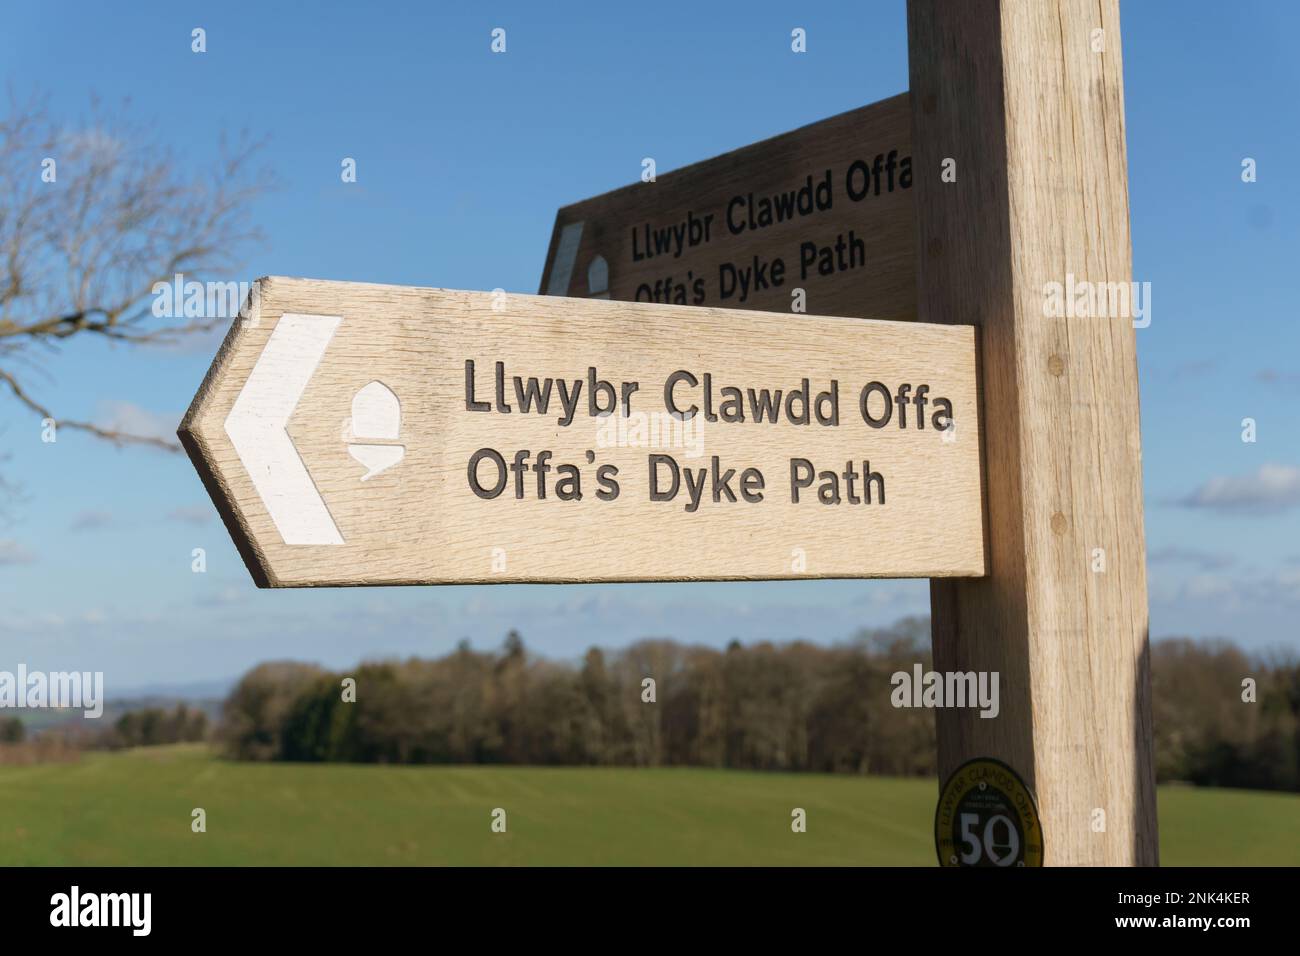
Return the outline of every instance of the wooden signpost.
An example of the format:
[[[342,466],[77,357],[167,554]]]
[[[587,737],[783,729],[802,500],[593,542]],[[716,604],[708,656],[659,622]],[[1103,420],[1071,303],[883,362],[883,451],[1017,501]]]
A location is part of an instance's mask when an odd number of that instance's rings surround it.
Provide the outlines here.
[[[257,283],[257,311],[237,321],[179,432],[259,584],[266,586],[948,576],[984,573],[973,328],[772,314],[274,278]]]
[[[1002,713],[991,721],[966,708],[936,709],[944,793],[986,792],[1006,770],[1006,818],[1024,794],[1037,799],[1041,820],[1017,825],[1029,858],[1056,864],[1154,864],[1157,860],[1135,335],[1129,318],[1045,317],[1044,289],[1073,275],[1099,282],[1131,281],[1119,20],[1116,0],[908,0],[910,93],[559,210],[542,283],[543,292],[593,295],[587,275],[594,261],[599,295],[627,299],[658,295],[657,275],[704,277],[704,303],[717,303],[719,263],[786,261],[787,284],[761,290],[763,307],[790,311],[789,286],[806,283],[811,310],[840,315],[967,324],[979,328],[989,574],[982,577],[934,579],[931,590],[935,666],[945,673],[996,672],[1001,675]],[[719,222],[737,197],[771,194],[820,177],[829,168],[836,206],[775,228],[716,235],[713,243],[669,244],[671,254],[647,262],[635,257],[656,235],[711,212]],[[817,246],[848,230],[884,239],[867,272],[834,268],[824,276],[788,270],[806,240]],[[894,149],[909,160],[907,185],[860,202],[842,204],[841,171]],[[1012,859],[962,845],[960,836],[944,863]],[[955,796],[939,807],[960,830],[962,810]],[[1004,769],[975,781],[972,772],[988,765]]]
[[[559,210],[541,285],[553,299],[279,279],[265,280],[228,338],[179,433],[261,586],[925,576],[931,580],[934,666],[942,674],[999,674],[998,716],[959,706],[936,709],[941,785],[934,836],[943,865],[1156,864],[1157,857],[1135,338],[1132,319],[1049,315],[1043,296],[1070,276],[1107,284],[1132,280],[1117,0],[908,0],[911,92]]]

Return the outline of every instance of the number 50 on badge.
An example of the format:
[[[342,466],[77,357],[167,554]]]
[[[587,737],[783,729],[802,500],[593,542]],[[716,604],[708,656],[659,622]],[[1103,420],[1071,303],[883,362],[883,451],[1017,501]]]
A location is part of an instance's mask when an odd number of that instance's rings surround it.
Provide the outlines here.
[[[1001,867],[1043,865],[1043,835],[1033,794],[1015,771],[1006,764],[991,758],[978,758],[961,765],[948,779],[941,791],[935,819],[936,848],[940,866],[968,866]]]

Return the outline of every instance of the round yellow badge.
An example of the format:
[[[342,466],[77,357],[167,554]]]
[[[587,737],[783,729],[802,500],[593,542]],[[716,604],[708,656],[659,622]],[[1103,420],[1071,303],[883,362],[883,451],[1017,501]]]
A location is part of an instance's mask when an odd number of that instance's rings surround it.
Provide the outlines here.
[[[1015,771],[1000,761],[990,758],[977,758],[962,764],[948,779],[942,788],[935,817],[935,839],[940,866],[1043,866],[1043,833],[1033,794]]]

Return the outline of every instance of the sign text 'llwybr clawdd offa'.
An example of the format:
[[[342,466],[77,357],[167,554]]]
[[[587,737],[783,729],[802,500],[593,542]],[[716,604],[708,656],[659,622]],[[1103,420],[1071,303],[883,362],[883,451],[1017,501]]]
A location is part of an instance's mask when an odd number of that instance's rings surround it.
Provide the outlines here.
[[[977,576],[984,573],[974,330],[962,327],[273,278],[259,281],[247,311],[234,325],[179,432],[257,582],[268,586],[853,577]]]
[[[902,94],[693,165],[559,209],[539,291],[551,295],[905,320],[916,315],[915,229],[912,196],[913,178],[908,94]],[[804,302],[795,303],[796,289],[804,289]]]

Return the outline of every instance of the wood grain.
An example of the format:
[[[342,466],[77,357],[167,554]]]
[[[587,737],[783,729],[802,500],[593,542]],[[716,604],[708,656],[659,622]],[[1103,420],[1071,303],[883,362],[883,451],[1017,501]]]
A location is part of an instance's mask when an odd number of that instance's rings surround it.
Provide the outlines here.
[[[897,320],[915,319],[915,226],[912,206],[910,120],[907,94],[901,94],[736,150],[560,209],[557,215],[539,291],[545,294],[791,312],[793,288],[806,290],[806,313]],[[828,207],[761,228],[748,228],[749,195],[758,199],[795,192],[811,179],[815,186],[827,182]],[[712,216],[709,240],[661,255],[637,260],[647,250],[645,233],[704,219]],[[753,270],[756,255],[768,270],[777,258],[784,263],[782,283],[743,296],[738,284],[727,296],[722,266]],[[820,253],[804,274],[801,254],[806,242],[816,249],[833,248],[844,237],[843,270],[840,255],[833,252],[834,270],[823,276]],[[590,264],[599,256],[606,261],[608,286],[593,290],[589,283]],[[734,199],[743,200],[731,210],[733,225],[745,227],[733,235],[727,212]],[[683,300],[661,290],[684,286]]]
[[[972,711],[938,711],[941,777],[972,756],[998,757],[1019,771],[1037,792],[1048,864],[1155,864],[1157,856],[1149,674],[1140,441],[1134,328],[1129,318],[1048,318],[1043,314],[1046,283],[1066,281],[1067,273],[1094,282],[1131,280],[1119,19],[1116,0],[909,0],[909,47],[917,179],[919,317],[924,321],[972,323],[980,327],[990,573],[982,579],[932,582],[935,665],[942,670],[1000,671],[1003,702],[999,719],[982,720]],[[940,163],[956,158],[957,183],[940,182]],[[1099,28],[1105,50],[1093,51]]]
[[[973,328],[873,321],[273,278],[256,284],[256,309],[236,321],[179,432],[259,585],[282,586],[978,575],[984,571]],[[291,545],[273,515],[231,439],[231,413],[281,324],[302,316],[337,316],[337,326],[289,417],[286,430],[343,543]],[[754,421],[747,393],[745,422],[703,422],[698,446],[679,432],[658,449],[618,441],[609,418],[592,418],[586,400],[590,367],[619,393],[623,382],[640,383],[629,399],[633,415],[665,412],[664,385],[673,371],[689,370],[701,383],[678,385],[679,408],[702,403],[704,372],[712,375],[713,389],[797,389],[806,377],[813,397],[839,383],[839,424],[809,423]],[[401,461],[369,479],[349,448],[366,440],[353,429],[353,396],[378,380],[400,400],[401,428],[383,447],[403,446]],[[467,462],[482,448],[495,449],[508,464],[518,449],[552,452],[545,500],[537,497],[535,472],[525,474],[523,499],[516,498],[513,474],[499,497],[483,498],[471,490]],[[737,469],[729,485],[738,502],[706,487],[698,509],[688,509],[685,489],[672,501],[649,501],[649,454],[671,454],[681,467]],[[845,480],[839,504],[820,504],[817,482],[791,502],[790,459],[842,473],[848,461],[882,476],[885,502],[850,504]],[[859,391],[875,380],[895,394],[902,383],[930,386],[924,428],[916,428],[915,405],[907,405],[909,428],[868,426],[859,409]],[[561,422],[557,384],[548,414],[524,413],[511,381],[515,375],[581,382],[580,404],[568,425]],[[475,401],[495,402],[495,363],[502,362],[511,413],[467,410],[466,360],[474,360]],[[579,467],[582,500],[560,500],[556,483],[561,463]],[[755,466],[764,476],[763,501],[746,502],[740,494],[741,472]],[[619,497],[601,501],[594,473],[602,464],[618,467]],[[939,396],[952,401],[955,435],[935,430]],[[296,395],[283,366],[273,377]],[[883,415],[883,398],[874,397],[870,414]],[[481,463],[482,485],[493,485],[493,474]]]

